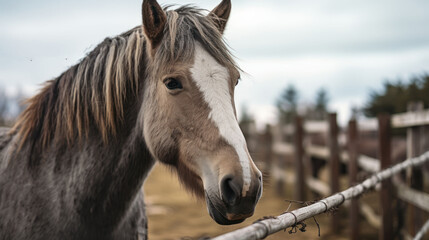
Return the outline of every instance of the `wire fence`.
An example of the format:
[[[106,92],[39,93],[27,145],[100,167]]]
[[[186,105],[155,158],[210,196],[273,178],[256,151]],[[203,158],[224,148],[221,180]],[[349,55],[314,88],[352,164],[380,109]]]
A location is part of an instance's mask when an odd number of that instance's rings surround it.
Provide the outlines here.
[[[249,226],[233,231],[217,237],[213,238],[213,240],[226,240],[241,239],[246,240],[263,239],[272,234],[290,227],[297,227],[305,220],[326,212],[341,205],[346,201],[360,196],[369,190],[374,188],[376,185],[384,180],[388,179],[410,167],[415,167],[420,166],[429,160],[429,151],[418,157],[412,158],[385,169],[373,175],[359,184],[321,200],[311,205],[288,212],[285,212],[278,216],[258,221]],[[429,220],[419,232],[414,239],[421,239],[421,236],[429,230]]]
[[[426,222],[421,229],[416,235],[414,238],[414,240],[418,240],[422,239],[422,238],[429,230],[429,220],[427,221]]]

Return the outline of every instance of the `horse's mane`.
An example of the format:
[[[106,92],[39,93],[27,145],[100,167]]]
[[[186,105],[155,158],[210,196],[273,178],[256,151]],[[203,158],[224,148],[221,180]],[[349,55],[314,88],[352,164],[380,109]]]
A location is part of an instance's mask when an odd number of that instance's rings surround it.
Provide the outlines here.
[[[77,64],[71,67],[55,79],[48,81],[38,94],[26,101],[28,106],[19,117],[12,130],[20,135],[22,143],[29,138],[41,141],[42,146],[46,146],[54,136],[63,136],[69,143],[74,138],[76,133],[81,137],[88,134],[90,127],[90,121],[94,121],[104,140],[107,140],[109,132],[115,133],[117,124],[123,117],[123,102],[126,94],[132,94],[128,91],[137,89],[139,77],[139,67],[144,52],[143,47],[144,39],[141,28],[137,27],[125,33],[113,38],[107,38]]]
[[[89,135],[90,125],[97,128],[106,143],[110,134],[115,135],[119,124],[123,121],[125,100],[127,95],[138,94],[138,86],[143,80],[141,75],[148,66],[144,66],[144,59],[146,55],[145,39],[142,27],[139,26],[113,38],[107,38],[77,64],[71,67],[55,79],[48,81],[38,94],[27,100],[28,107],[20,115],[10,133],[17,133],[20,137],[21,144],[27,141],[37,141],[45,148],[54,138],[62,139],[70,143],[77,137],[80,139]],[[213,19],[202,14],[202,10],[189,6],[185,6],[171,11],[166,6],[167,21],[162,42],[153,60],[154,71],[160,71],[163,66],[167,67],[175,62],[190,59],[194,56],[195,41],[199,41],[213,57],[222,64],[229,66],[236,66],[228,49],[214,23]]]

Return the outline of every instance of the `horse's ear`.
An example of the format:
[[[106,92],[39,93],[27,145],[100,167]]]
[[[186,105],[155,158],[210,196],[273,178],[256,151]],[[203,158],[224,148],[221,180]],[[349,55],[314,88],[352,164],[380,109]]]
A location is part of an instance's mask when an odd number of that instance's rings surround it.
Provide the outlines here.
[[[158,46],[162,39],[163,35],[164,28],[167,20],[166,14],[156,0],[143,0],[142,8],[143,26],[144,31],[145,35],[149,41],[152,49],[154,49]]]
[[[231,1],[229,0],[222,0],[222,2],[210,12],[210,14],[214,19],[215,23],[217,26],[219,31],[222,33],[224,32],[226,25],[230,15],[231,9]]]

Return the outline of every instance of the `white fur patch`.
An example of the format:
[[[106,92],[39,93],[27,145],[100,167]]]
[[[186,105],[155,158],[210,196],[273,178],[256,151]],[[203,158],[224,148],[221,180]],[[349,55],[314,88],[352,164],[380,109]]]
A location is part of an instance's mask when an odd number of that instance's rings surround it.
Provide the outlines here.
[[[242,167],[243,177],[243,186],[242,195],[245,196],[250,187],[251,181],[251,175],[250,162],[251,160],[248,156],[246,141],[239,127],[238,122],[235,116],[232,104],[230,89],[230,77],[227,68],[222,66],[198,43],[195,50],[195,61],[193,66],[190,70],[194,81],[199,88],[211,110],[209,117],[216,125],[218,127],[220,134],[235,150],[239,158],[240,163]]]

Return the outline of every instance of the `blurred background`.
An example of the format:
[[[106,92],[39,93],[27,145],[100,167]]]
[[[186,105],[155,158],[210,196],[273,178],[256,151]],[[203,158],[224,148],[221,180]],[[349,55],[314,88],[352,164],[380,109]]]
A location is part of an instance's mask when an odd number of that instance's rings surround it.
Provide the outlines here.
[[[297,101],[301,108],[313,105],[319,92],[323,89],[327,93],[328,108],[338,112],[341,123],[345,123],[351,115],[352,109],[364,107],[372,91],[382,91],[385,81],[406,83],[429,70],[429,32],[427,27],[429,2],[424,0],[408,1],[390,0],[372,1],[368,0],[345,2],[340,0],[302,1],[269,0],[265,1],[249,0],[235,0],[225,37],[243,70],[242,81],[237,89],[236,102],[239,113],[245,106],[255,119],[257,125],[260,129],[267,123],[275,123],[277,119],[276,103],[285,88],[292,86],[297,90]],[[118,1],[108,0],[102,2],[91,0],[82,1],[42,0],[37,2],[20,0],[0,0],[0,85],[9,97],[34,94],[42,82],[57,76],[80,59],[106,37],[119,34],[141,23],[141,0]],[[213,9],[220,1],[206,0],[195,2],[186,0],[164,1],[159,4],[193,4],[204,9]]]
[[[295,123],[296,116],[304,117],[306,121],[327,121],[330,112],[335,112],[340,129],[339,138],[340,145],[345,142],[345,133],[341,134],[350,119],[365,120],[385,111],[392,114],[406,112],[411,102],[421,104],[421,109],[429,107],[429,1],[421,0],[410,1],[388,0],[373,1],[367,0],[356,1],[324,0],[319,1],[257,0],[233,0],[232,13],[224,36],[244,72],[235,94],[239,120],[255,160],[266,173],[266,182],[264,195],[253,220],[245,221],[244,226],[260,217],[279,214],[290,205],[284,199],[291,199],[294,185],[273,177],[273,169],[280,169],[289,176],[293,175],[293,154],[277,154],[271,151],[275,142],[293,142],[293,136],[289,136],[284,128]],[[10,126],[25,106],[19,104],[21,100],[36,93],[44,81],[54,78],[69,67],[75,64],[106,37],[114,36],[141,24],[141,0],[104,1],[86,0],[65,1],[59,0],[20,1],[0,0],[0,125]],[[157,166],[145,185],[150,219],[150,239],[178,239],[188,236],[193,238],[216,235],[236,227],[220,227],[210,220],[203,201],[195,205],[196,200],[186,194],[177,183],[176,177],[161,166]],[[344,224],[339,233],[333,234],[329,226],[330,216],[322,215],[319,220],[323,239],[346,238],[349,231]],[[212,10],[220,1],[158,0],[161,5],[178,4],[192,4],[204,9]],[[276,239],[287,237],[291,239],[317,238],[317,226],[313,223],[306,234],[300,233],[290,235],[286,232],[272,237]],[[397,151],[395,157],[407,157],[405,131],[398,131],[396,141]],[[363,148],[366,154],[377,157],[375,133],[367,133],[368,140]],[[362,229],[365,239],[377,238],[378,230],[364,223]],[[325,134],[316,134],[308,141],[322,146],[327,145]],[[312,157],[313,166],[319,164],[320,178],[324,179],[324,163]],[[340,211],[340,215],[347,219],[347,214]],[[293,204],[292,209],[300,205]]]

